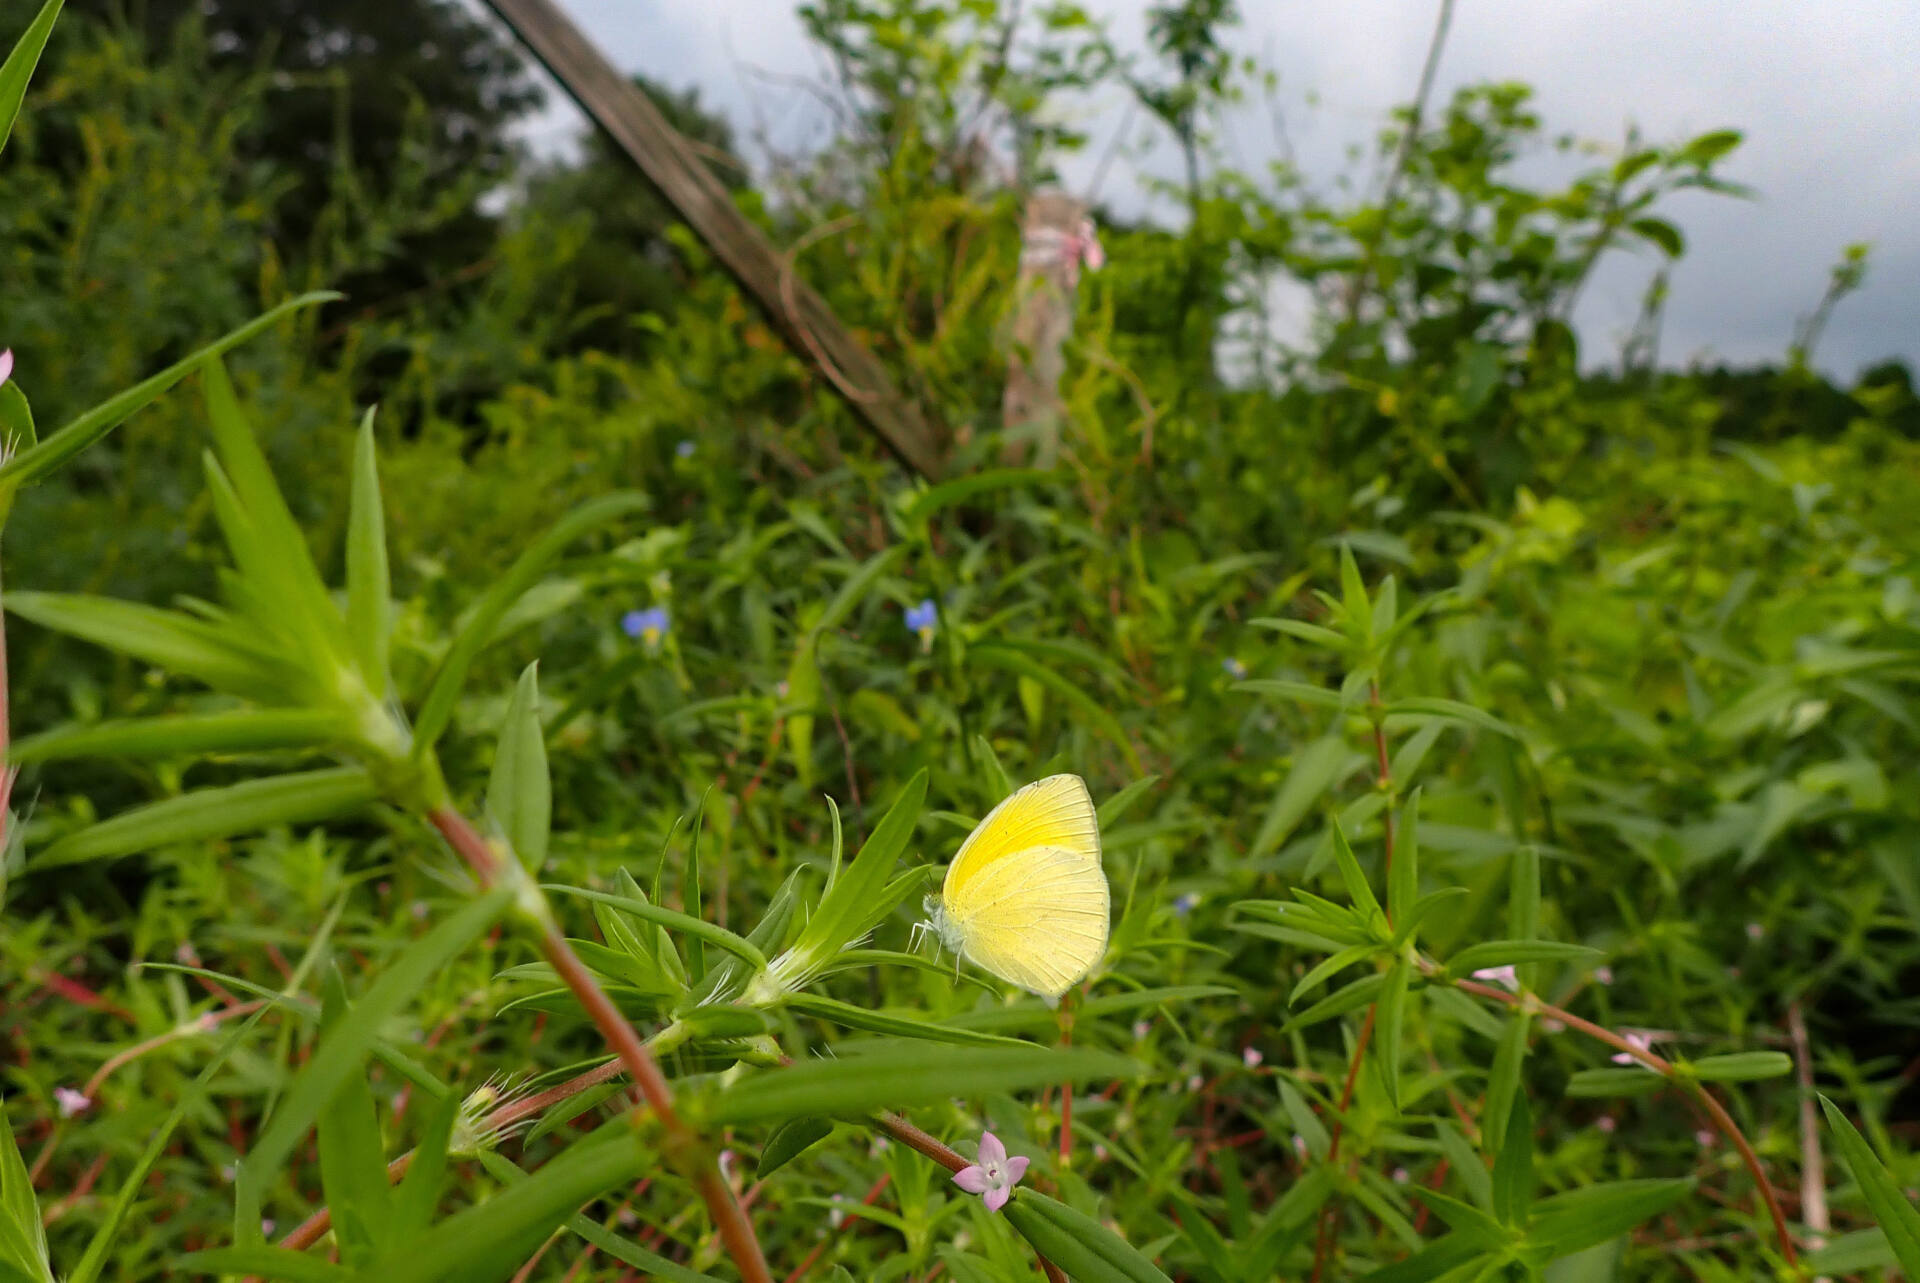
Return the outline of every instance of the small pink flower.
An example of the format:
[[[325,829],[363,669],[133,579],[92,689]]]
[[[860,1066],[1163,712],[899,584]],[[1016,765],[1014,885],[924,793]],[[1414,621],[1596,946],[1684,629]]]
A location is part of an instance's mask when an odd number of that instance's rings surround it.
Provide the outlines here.
[[[1715,1143],[1716,1137],[1713,1131],[1704,1128],[1695,1131],[1695,1139],[1702,1148],[1710,1147]]]
[[[1564,1022],[1549,1017],[1541,1019],[1541,1027],[1544,1033],[1554,1034],[1563,1033],[1566,1027]]]
[[[263,1236],[270,1236],[274,1233],[276,1226],[276,1222],[270,1218],[263,1218],[261,1225],[261,1231]]]
[[[1593,978],[1599,985],[1610,986],[1614,981],[1614,974],[1609,966],[1602,965],[1595,968]]]
[[[1093,1148],[1093,1154],[1096,1161],[1104,1162],[1109,1156],[1109,1152],[1107,1148],[1104,1144],[1096,1142]]]
[[[14,366],[14,358],[10,349],[0,350],[0,385],[5,384],[10,377]]]
[[[1291,1139],[1292,1146],[1299,1158],[1304,1161],[1308,1158],[1309,1150],[1308,1144],[1305,1138],[1298,1134],[1294,1134]]]
[[[1398,1184],[1407,1184],[1410,1180],[1410,1174],[1405,1167],[1396,1167],[1391,1174],[1392,1180]]]
[[[736,1156],[732,1149],[722,1149],[718,1156],[718,1166],[724,1180],[730,1183],[734,1180],[734,1171]]]
[[[1190,1092],[1197,1092],[1202,1090],[1205,1081],[1202,1075],[1194,1073],[1187,1079],[1187,1087]]]
[[[1242,1055],[1243,1063],[1250,1069],[1256,1068],[1261,1065],[1264,1059],[1263,1053],[1253,1046],[1249,1046],[1243,1049]]]
[[[1611,1135],[1616,1131],[1617,1121],[1610,1115],[1601,1115],[1595,1122],[1597,1128],[1601,1133]]]
[[[1009,1157],[1003,1144],[990,1131],[983,1133],[978,1149],[977,1162],[954,1174],[952,1182],[967,1192],[984,1196],[984,1202],[990,1211],[999,1211],[1010,1198],[1013,1188],[1024,1176],[1030,1160],[1024,1156]]]
[[[1510,989],[1517,992],[1520,987],[1514,964],[1480,969],[1472,973],[1473,978],[1501,984]]]
[[[1626,1041],[1638,1052],[1651,1052],[1651,1039],[1643,1033],[1629,1032],[1624,1035]],[[1627,1066],[1644,1065],[1643,1061],[1637,1056],[1629,1052],[1624,1051],[1614,1054],[1611,1058],[1614,1063]]]
[[[1135,1021],[1132,1027],[1132,1033],[1137,1041],[1144,1041],[1151,1031],[1151,1024],[1145,1019]]]
[[[63,1118],[69,1118],[87,1111],[94,1103],[90,1097],[79,1091],[61,1086],[55,1088],[54,1095],[59,1114]]]
[[[1748,922],[1744,928],[1749,939],[1758,942],[1765,933],[1765,927],[1760,922]],[[0,376],[0,381],[4,381],[4,376]]]

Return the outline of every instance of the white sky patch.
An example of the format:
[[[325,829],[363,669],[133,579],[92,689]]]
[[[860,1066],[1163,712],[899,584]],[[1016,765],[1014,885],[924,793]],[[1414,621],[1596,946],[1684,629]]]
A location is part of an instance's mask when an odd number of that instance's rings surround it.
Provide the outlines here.
[[[1758,192],[1753,202],[1686,193],[1668,208],[1687,236],[1688,252],[1674,272],[1661,345],[1666,364],[1698,358],[1753,362],[1782,357],[1797,320],[1813,308],[1844,245],[1861,240],[1873,245],[1866,287],[1838,309],[1822,341],[1818,363],[1844,379],[1876,360],[1898,356],[1920,365],[1920,5],[1905,0],[1459,0],[1436,86],[1436,103],[1460,86],[1498,79],[1529,83],[1546,128],[1616,145],[1632,122],[1650,142],[1675,142],[1718,127],[1741,127],[1748,139],[1723,172]],[[1391,109],[1414,92],[1438,0],[1240,0],[1244,20],[1231,42],[1280,73],[1277,101],[1249,101],[1222,124],[1221,139],[1235,165],[1255,173],[1283,154],[1276,105],[1298,165],[1321,191],[1343,180],[1364,185],[1376,170],[1353,165],[1350,148],[1371,145]],[[823,59],[802,33],[792,0],[562,0],[563,5],[616,64],[677,88],[699,87],[704,105],[731,118],[742,137],[764,132],[782,151],[802,151],[830,136],[831,118],[799,81],[825,79]],[[1612,256],[1589,286],[1576,313],[1589,365],[1613,359],[1659,259],[1650,251]],[[1164,146],[1109,173],[1100,196],[1129,214],[1147,208],[1139,170],[1172,176],[1175,156]],[[1088,154],[1067,167],[1068,184],[1085,183],[1125,111],[1118,93],[1072,109],[1094,138]],[[1142,47],[1147,0],[1084,0],[1128,49]],[[580,127],[569,106],[555,104],[528,131],[537,147],[561,147]],[[1137,112],[1128,133],[1137,138],[1149,129]]]

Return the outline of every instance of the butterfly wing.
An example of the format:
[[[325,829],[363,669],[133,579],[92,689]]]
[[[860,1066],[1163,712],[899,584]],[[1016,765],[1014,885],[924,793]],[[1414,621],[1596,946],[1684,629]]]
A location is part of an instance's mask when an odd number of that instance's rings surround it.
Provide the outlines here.
[[[942,908],[966,958],[1008,982],[1044,996],[1056,997],[1085,977],[1105,953],[1109,930],[1109,888],[1102,868],[1079,851],[1059,846],[1039,846],[991,862],[943,894]]]
[[[951,895],[973,877],[1002,860],[1038,847],[1058,848],[1098,867],[1101,855],[1097,815],[1083,778],[1063,773],[1037,781],[1014,792],[987,815],[963,843],[950,866],[944,884],[944,894]]]

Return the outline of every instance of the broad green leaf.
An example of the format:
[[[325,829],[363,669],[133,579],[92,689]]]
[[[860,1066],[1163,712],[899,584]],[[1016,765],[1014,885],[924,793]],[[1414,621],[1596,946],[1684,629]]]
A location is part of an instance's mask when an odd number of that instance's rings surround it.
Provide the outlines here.
[[[105,435],[207,361],[251,339],[296,310],[337,299],[338,293],[314,292],[289,300],[132,388],[113,397],[46,436],[36,444],[0,466],[0,496],[8,495],[24,485],[39,479]]]
[[[1583,1070],[1575,1073],[1569,1078],[1565,1091],[1569,1097],[1586,1098],[1647,1095],[1659,1091],[1667,1085],[1667,1079],[1662,1075],[1644,1067],[1624,1067]]]
[[[539,717],[537,663],[528,665],[516,685],[499,739],[488,790],[488,810],[527,872],[536,875],[546,860],[552,811],[552,793],[544,737]]]
[[[276,826],[313,823],[358,811],[378,798],[378,789],[369,776],[357,767],[342,767],[248,780],[235,785],[199,790],[122,813],[63,838],[41,852],[31,865],[35,871],[96,859],[121,857],[173,845],[221,839]]]
[[[315,1121],[322,1190],[332,1217],[334,1236],[346,1265],[364,1267],[378,1254],[389,1235],[392,1219],[392,1200],[375,1106],[363,1063],[357,1072],[348,1074]],[[324,991],[322,1036],[354,1018],[338,969],[328,968]]]
[[[799,1117],[780,1124],[769,1138],[762,1151],[755,1174],[763,1179],[787,1164],[832,1133],[833,1124],[825,1119],[814,1117]]]
[[[64,0],[47,0],[15,44],[4,63],[0,63],[0,152],[3,152],[23,102],[26,90],[62,7]]]
[[[1363,757],[1349,749],[1342,735],[1331,734],[1309,744],[1295,754],[1293,766],[1268,810],[1248,851],[1248,859],[1258,860],[1279,848],[1324,795],[1364,763]]]
[[[1685,1067],[1697,1079],[1713,1082],[1746,1082],[1784,1076],[1793,1071],[1793,1061],[1786,1053],[1772,1051],[1754,1051],[1711,1056],[1688,1062]]]
[[[1555,1256],[1568,1255],[1603,1243],[1662,1213],[1684,1198],[1695,1186],[1691,1179],[1621,1181],[1589,1186],[1542,1200],[1535,1208],[1527,1230],[1528,1241],[1547,1249]]]
[[[585,1203],[637,1179],[659,1160],[644,1147],[630,1120],[617,1119],[575,1143],[527,1179],[514,1181],[512,1165],[490,1153],[483,1160],[489,1171],[510,1183],[504,1190],[449,1217],[354,1276],[363,1283],[424,1283],[453,1277],[468,1283],[508,1279],[553,1230],[568,1222]]]
[[[117,720],[60,728],[14,742],[7,759],[17,764],[89,756],[142,758],[163,756],[243,753],[320,748],[346,741],[354,729],[343,714],[326,710],[290,709],[244,709],[225,712]]]
[[[1525,1224],[1533,1192],[1533,1126],[1530,1108],[1524,1091],[1516,1090],[1508,1114],[1501,1146],[1492,1173],[1493,1212],[1499,1221],[1511,1226]]]
[[[1139,1068],[1131,1061],[1109,1053],[1079,1048],[1057,1050],[1041,1047],[953,1047],[889,1043],[822,1061],[814,1061],[786,1068],[750,1071],[726,1086],[705,1111],[714,1124],[769,1122],[807,1115],[864,1116],[884,1108],[902,1108],[1062,1084],[1134,1078]]]
[[[380,1027],[395,1015],[427,985],[430,978],[491,925],[511,900],[514,888],[502,886],[465,906],[388,962],[377,980],[355,1005],[355,1019],[344,1021],[322,1035],[311,1058],[282,1097],[243,1165],[236,1185],[251,1195],[270,1188],[281,1167],[349,1076],[361,1071]]]
[[[1077,1283],[1171,1283],[1170,1279],[1139,1251],[1097,1221],[1024,1185],[1002,1210],[1009,1224],[1025,1239]]]
[[[524,551],[503,576],[495,580],[461,628],[432,679],[419,711],[415,732],[415,752],[428,752],[448,726],[454,706],[473,660],[493,636],[498,621],[571,542],[597,527],[643,509],[649,504],[643,495],[617,492],[585,503],[566,515]]]
[[[1820,1100],[1841,1152],[1875,1218],[1884,1232],[1903,1273],[1911,1279],[1920,1279],[1920,1210],[1905,1195],[1886,1167],[1881,1163],[1863,1136],[1830,1100],[1822,1095]]]
[[[1021,1040],[981,1031],[936,1022],[922,1018],[878,1010],[807,993],[792,993],[783,1002],[788,1008],[845,1027],[909,1039],[979,1046],[1032,1046]]]
[[[374,700],[384,702],[391,687],[389,653],[392,623],[391,590],[384,515],[378,475],[374,431],[374,409],[368,408],[356,438],[346,552],[347,628],[358,666]]]
[[[41,1213],[33,1191],[31,1177],[23,1157],[18,1149],[4,1110],[4,1100],[0,1100],[0,1278],[17,1279],[27,1283],[54,1283]]]

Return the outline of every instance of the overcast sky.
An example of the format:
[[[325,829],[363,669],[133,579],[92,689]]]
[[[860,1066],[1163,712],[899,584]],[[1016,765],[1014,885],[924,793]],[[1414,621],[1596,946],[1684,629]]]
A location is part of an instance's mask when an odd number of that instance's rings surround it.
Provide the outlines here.
[[[1920,4],[1914,0],[1458,0],[1435,100],[1459,86],[1499,78],[1529,82],[1547,129],[1615,143],[1633,122],[1650,141],[1677,141],[1720,126],[1743,128],[1748,140],[1723,172],[1758,191],[1752,202],[1688,193],[1670,207],[1688,236],[1689,252],[1674,273],[1661,353],[1668,364],[1700,357],[1746,362],[1779,358],[1799,318],[1812,309],[1843,246],[1857,240],[1873,245],[1867,287],[1842,305],[1823,338],[1818,363],[1842,377],[1893,354],[1920,366]],[[1437,0],[1240,0],[1244,21],[1231,43],[1279,72],[1278,106],[1299,164],[1322,189],[1355,170],[1346,149],[1374,137],[1391,107],[1411,98],[1437,10]],[[562,0],[563,5],[618,65],[678,88],[692,87],[747,134],[764,127],[784,149],[820,139],[827,124],[804,92],[761,75],[819,77],[821,62],[801,33],[792,0]],[[1608,359],[1630,326],[1656,259],[1649,253],[1616,257],[1591,286],[1578,313],[1588,359]],[[1255,102],[1226,122],[1225,143],[1238,166],[1257,171],[1281,153],[1272,104]],[[1140,47],[1147,0],[1083,0],[1128,47]],[[1075,112],[1099,153],[1121,123],[1125,101],[1117,94]],[[1101,197],[1120,209],[1140,208],[1140,173],[1122,168],[1106,177]],[[556,107],[536,129],[550,143],[578,127],[569,111]],[[1065,176],[1084,191],[1091,159]],[[1172,158],[1164,149],[1145,164],[1171,173]],[[1129,135],[1145,131],[1137,114]]]

